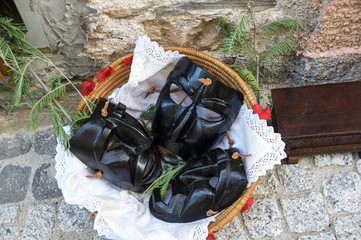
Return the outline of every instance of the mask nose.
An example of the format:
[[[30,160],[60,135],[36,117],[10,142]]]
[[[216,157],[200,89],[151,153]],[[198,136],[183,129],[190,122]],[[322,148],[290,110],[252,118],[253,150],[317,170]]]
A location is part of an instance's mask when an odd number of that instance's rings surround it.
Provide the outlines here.
[[[180,142],[185,140],[192,132],[193,131],[191,131],[195,124],[197,119],[196,107],[201,100],[201,98],[206,86],[202,85],[198,92],[193,100],[192,104],[189,105],[179,117],[176,125],[173,130],[173,132],[169,133],[170,135],[170,140],[173,142]]]
[[[179,118],[179,120],[173,131],[173,132],[170,133],[170,140],[173,142],[178,142],[183,141],[186,139],[196,120],[195,117],[195,106],[190,105],[187,110],[183,112]]]

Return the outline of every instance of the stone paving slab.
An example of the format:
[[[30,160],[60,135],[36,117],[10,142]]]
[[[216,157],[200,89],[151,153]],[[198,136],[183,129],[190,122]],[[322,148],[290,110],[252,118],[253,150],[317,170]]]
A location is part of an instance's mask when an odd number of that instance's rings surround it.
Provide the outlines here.
[[[341,240],[361,239],[361,161],[357,154],[347,153],[336,155],[310,156],[301,159],[299,164],[278,166],[267,172],[266,176],[261,179],[254,193],[255,202],[248,212],[238,215],[214,236],[219,240],[250,240],[254,239],[275,240]],[[54,157],[53,146],[44,144],[52,140],[51,129],[46,128],[33,133],[29,133],[23,138],[18,135],[0,137],[0,143],[6,143],[7,148],[0,148],[6,156],[11,156],[0,161],[0,240],[22,239],[81,240],[107,240],[93,230],[93,217],[84,209],[65,203],[60,191],[57,186],[55,178]],[[11,145],[17,146],[22,141],[31,147],[14,155]],[[35,147],[38,143],[44,147]],[[21,140],[28,138],[29,142]]]
[[[0,240],[14,240],[18,238],[19,234],[18,229],[16,227],[12,226],[0,226]]]
[[[342,216],[336,217],[333,219],[333,223],[335,227],[335,233],[337,237],[337,239],[344,240],[355,239],[361,239],[361,214],[356,214],[354,215]]]
[[[321,231],[327,228],[329,224],[329,217],[327,213],[322,194],[316,192],[312,192],[302,197],[287,199],[282,199],[281,203],[283,211],[287,224],[288,228],[290,232],[301,233],[315,231]]]
[[[19,207],[15,205],[9,205],[11,206],[6,206],[2,208],[0,208],[0,224],[8,223],[12,223],[15,222],[17,216],[19,211]]]
[[[31,145],[31,140],[28,134],[24,133],[18,133],[14,136],[10,137],[6,137],[0,138],[0,160],[2,159],[6,159],[14,157],[19,155],[26,154],[30,150],[32,143]]]
[[[56,172],[55,169],[55,163],[53,162],[51,163],[45,163],[40,166],[35,172],[35,173],[32,184],[32,191],[33,195],[36,200],[41,200],[59,197],[63,196],[62,195],[61,191],[58,187],[55,177]]]
[[[346,172],[341,174],[337,174],[331,177],[326,181],[322,183],[323,189],[323,193],[326,198],[332,212],[336,213],[344,211],[355,213],[361,211],[361,180],[358,174],[354,172]]]
[[[330,233],[319,233],[321,234],[311,235],[303,236],[298,238],[298,240],[336,240],[336,238],[334,234]]]
[[[2,196],[0,199],[0,204],[12,203],[16,203],[24,200],[26,196],[28,187],[28,183],[31,171],[31,167],[27,166],[23,167],[8,164],[2,169],[0,173],[0,196]]]
[[[28,209],[28,214],[25,226],[23,235],[23,239],[45,239],[50,238],[54,224],[56,216],[56,205],[52,203],[47,203],[43,204],[32,206]]]
[[[310,171],[306,170],[302,168],[297,165],[282,165],[277,167],[277,170],[281,183],[286,191],[297,192],[305,190],[309,190],[312,189],[317,180],[316,175]]]
[[[316,155],[315,158],[315,163],[316,167],[321,167],[333,165],[350,166],[353,164],[353,158],[352,153],[348,153],[344,154],[336,153],[338,154],[334,154],[326,155],[328,154]]]
[[[283,230],[282,229],[282,217],[278,207],[275,199],[260,199],[255,201],[252,207],[249,212],[243,214],[244,222],[247,230],[251,238],[259,238],[267,236],[277,236],[281,234]]]

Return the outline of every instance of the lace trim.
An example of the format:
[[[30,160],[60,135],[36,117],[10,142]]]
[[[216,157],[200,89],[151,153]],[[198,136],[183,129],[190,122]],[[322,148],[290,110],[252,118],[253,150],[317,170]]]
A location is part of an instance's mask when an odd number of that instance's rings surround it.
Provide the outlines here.
[[[140,37],[135,41],[136,45],[134,51],[134,55],[129,78],[128,85],[133,86],[138,86],[140,82],[144,81],[149,77],[157,73],[167,65],[171,63],[176,63],[183,55],[176,51],[174,52],[170,51],[164,51],[163,47],[160,47],[157,42],[152,41],[148,36],[145,35]]]
[[[243,105],[241,109],[240,114],[247,123],[250,128],[254,131],[264,140],[271,145],[271,151],[267,153],[252,165],[252,166],[249,170],[247,175],[250,182],[256,182],[259,176],[264,176],[267,170],[272,169],[275,164],[280,164],[282,159],[283,159],[287,156],[284,150],[285,148],[285,143],[281,140],[281,136],[279,133],[275,133],[273,128],[268,126],[265,120],[260,120],[259,117],[250,110],[244,105]]]
[[[106,220],[102,217],[97,215],[94,222],[94,228],[97,232],[99,236],[104,236],[108,239],[116,240],[120,240],[120,239],[110,228]]]
[[[56,165],[55,163],[56,175],[55,177],[58,183],[58,186],[61,190],[61,186],[59,186],[60,180],[61,179],[62,179],[65,173],[66,169],[65,162],[65,158],[64,153],[65,155],[65,150],[61,143],[59,139],[57,139],[57,143],[56,150],[57,153],[55,157]],[[63,129],[66,130],[66,128]]]
[[[141,49],[146,52],[145,53],[153,58],[153,59],[163,63],[169,63],[179,59],[180,55],[178,51],[174,51],[174,52],[169,50],[165,51],[163,47],[160,47],[158,43],[154,41],[150,41],[152,40],[147,36],[145,35],[136,40],[136,45],[142,46],[141,47]]]
[[[192,236],[192,240],[203,240],[207,238],[208,234],[208,224],[206,229],[205,229],[201,227],[197,227],[194,231]]]

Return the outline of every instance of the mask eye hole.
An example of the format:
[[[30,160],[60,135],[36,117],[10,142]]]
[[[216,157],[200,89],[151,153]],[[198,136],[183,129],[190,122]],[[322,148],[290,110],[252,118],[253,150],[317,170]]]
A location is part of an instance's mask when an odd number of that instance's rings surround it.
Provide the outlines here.
[[[197,113],[198,117],[202,119],[210,122],[214,122],[221,121],[223,119],[221,115],[218,113],[214,111],[207,108],[201,106],[197,106]]]
[[[173,83],[170,87],[170,91],[169,93],[171,98],[173,102],[183,107],[187,107],[192,104],[192,99],[181,89],[176,85],[174,84]]]

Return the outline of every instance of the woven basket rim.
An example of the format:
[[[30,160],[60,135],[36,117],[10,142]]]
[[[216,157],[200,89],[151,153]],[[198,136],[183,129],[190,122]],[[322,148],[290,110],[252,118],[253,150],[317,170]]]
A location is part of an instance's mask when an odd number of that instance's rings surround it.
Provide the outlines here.
[[[219,75],[218,78],[222,81],[220,78],[226,79],[230,82],[222,82],[242,92],[245,98],[245,102],[249,108],[257,102],[253,94],[247,85],[240,76],[225,64],[218,60],[206,54],[196,50],[184,47],[170,46],[163,47],[165,51],[177,51],[181,54],[184,54],[194,62],[198,61],[201,63],[211,67],[209,70],[213,75]],[[133,52],[126,54],[112,62],[109,66],[115,69],[115,72],[104,80],[101,84],[96,77],[92,78],[95,83],[95,87],[88,97],[89,100],[94,103],[101,97],[108,97],[112,91],[120,85],[120,87],[126,82],[128,81],[130,70],[130,65],[124,66],[124,60],[133,57]],[[251,196],[258,182],[253,182],[243,193],[242,196],[231,205],[216,216],[216,221],[209,224],[208,229],[208,233],[211,234],[218,231],[229,222],[241,211],[247,201]],[[77,107],[77,111],[87,111],[84,101],[81,99]],[[210,71],[214,71],[218,74],[215,74]]]

